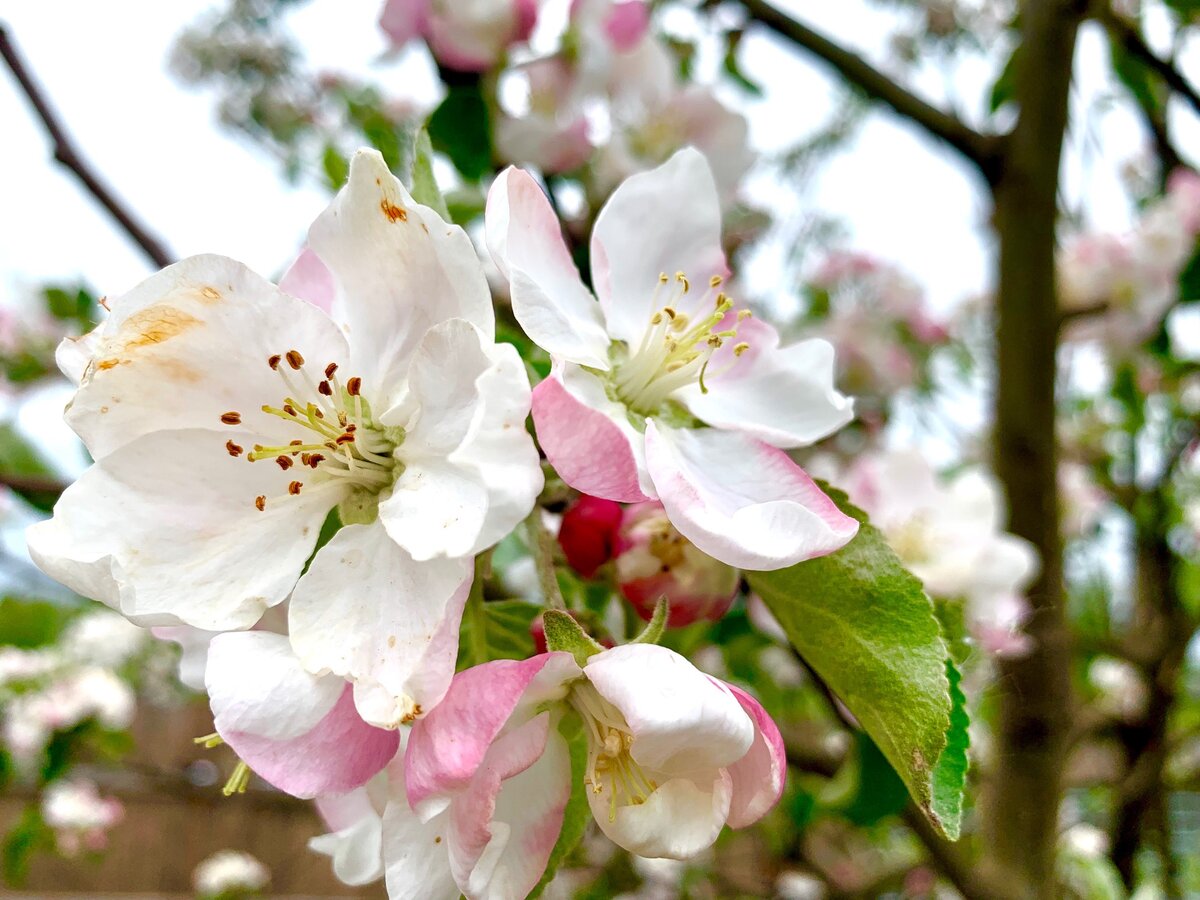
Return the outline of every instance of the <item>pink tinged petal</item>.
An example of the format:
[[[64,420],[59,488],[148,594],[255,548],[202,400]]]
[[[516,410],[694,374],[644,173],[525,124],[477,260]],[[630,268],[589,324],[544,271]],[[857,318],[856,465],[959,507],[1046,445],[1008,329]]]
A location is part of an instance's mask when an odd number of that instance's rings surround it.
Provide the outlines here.
[[[513,312],[530,338],[557,358],[605,371],[609,368],[608,351],[610,342],[599,305],[584,285],[563,240],[559,222],[543,192],[528,173],[509,167],[496,179],[489,192],[486,211],[486,234],[490,253],[501,271],[510,281]]]
[[[784,452],[741,434],[713,429],[674,429],[650,419],[646,433],[647,464],[671,523],[700,549],[719,560],[746,570],[773,570],[832,553],[850,541],[857,532],[858,522],[843,513]]]
[[[475,324],[489,338],[494,335],[494,313],[482,265],[468,236],[460,227],[445,223],[435,211],[416,203],[375,150],[361,150],[352,158],[348,183],[309,229],[309,245],[334,276],[338,308],[344,311],[353,355],[345,374],[363,377],[363,388],[375,409],[381,412],[395,406],[401,397],[411,355],[430,327],[451,318],[463,318]]]
[[[261,411],[263,404],[280,405],[290,389],[268,364],[269,357],[295,349],[314,365],[343,364],[347,354],[346,341],[332,320],[311,305],[288,295],[237,262],[220,256],[197,256],[163,269],[111,303],[112,311],[89,344],[94,354],[81,378],[80,388],[67,411],[67,420],[97,460],[143,435],[158,431],[203,429],[222,435],[215,443],[219,451],[226,439],[239,437],[220,418],[229,411],[239,412],[251,440],[274,446],[303,435],[301,430]],[[73,372],[78,368],[78,359],[65,360]]]
[[[710,776],[716,769],[733,764],[745,755],[754,741],[754,724],[729,689],[702,673],[675,651],[653,644],[628,644],[601,652],[588,660],[583,673],[600,694],[624,715],[634,739],[630,752],[634,759],[646,768],[669,775],[692,774]]]
[[[419,563],[390,539],[379,521],[368,525],[346,525],[317,554],[295,590],[289,605],[289,633],[298,658],[309,671],[331,673],[353,680],[360,714],[375,725],[392,729],[436,705],[448,689],[454,670],[462,612],[472,580],[471,559],[443,559]]]
[[[605,32],[613,48],[618,52],[630,52],[645,36],[650,26],[650,12],[648,4],[640,0],[625,0],[627,1],[614,3],[604,23]]]
[[[316,254],[310,249],[305,247],[279,281],[279,288],[287,294],[307,301],[327,314],[332,315],[336,291],[332,274]]]
[[[722,249],[720,203],[709,165],[700,151],[689,148],[679,151],[659,168],[632,176],[616,189],[598,216],[591,239],[593,282],[611,335],[636,347],[656,310],[668,301],[665,289],[656,302],[654,296],[660,275],[683,271],[696,287],[677,306],[689,314],[704,295],[704,288],[712,276],[728,274]]]
[[[231,427],[226,432],[180,431],[150,433],[102,458],[61,495],[51,519],[32,526],[26,534],[30,554],[39,568],[82,595],[98,599],[141,625],[188,625],[211,631],[246,628],[257,622],[265,610],[282,602],[291,591],[315,543],[324,517],[341,496],[319,488],[289,496],[288,483],[295,476],[268,462],[252,465],[225,452],[226,436],[247,444],[245,433]],[[262,512],[255,507],[255,496],[270,497]]]
[[[655,498],[654,489],[645,471],[643,437],[630,424],[624,407],[608,398],[603,385],[593,374],[575,366],[561,365],[533,390],[532,413],[539,442],[554,469],[567,484],[586,494],[620,502],[638,502]]]
[[[463,893],[471,900],[520,900],[528,895],[541,878],[562,828],[565,809],[571,793],[571,769],[567,743],[552,729],[542,751],[531,766],[502,782],[490,805],[491,813],[490,839],[479,855],[468,880],[463,885]],[[464,798],[455,799],[455,815]],[[475,779],[484,778],[482,770]]]
[[[401,47],[424,34],[427,28],[430,0],[387,0],[382,12],[379,23],[383,31],[387,33],[397,47]]]
[[[520,42],[528,40],[536,27],[539,11],[539,0],[512,0],[515,19],[514,42]]]
[[[713,845],[723,826],[729,811],[732,791],[730,775],[724,770],[717,770],[704,777],[671,779],[661,783],[642,804],[618,806],[614,814],[609,805],[607,792],[586,792],[596,821],[605,835],[620,846],[640,856],[651,858],[689,859]]]
[[[754,741],[749,750],[740,760],[727,767],[731,779],[732,793],[727,823],[732,828],[745,827],[757,821],[776,805],[782,795],[786,776],[786,752],[778,727],[756,699],[736,685],[726,684],[727,688],[731,691],[754,724]]]
[[[789,448],[809,445],[835,432],[853,418],[853,401],[835,390],[834,346],[823,340],[808,340],[780,349],[778,332],[769,324],[751,317],[737,325],[738,336],[725,343],[711,358],[705,383],[707,391],[702,391],[698,383],[682,389],[677,395],[694,415],[713,427],[739,430],[776,447]],[[736,357],[733,347],[744,341],[750,349]]]
[[[287,637],[263,632],[220,634],[211,645],[206,679],[217,732],[249,767],[273,785],[295,796],[309,798],[319,794],[345,792],[365,783],[394,757],[399,745],[398,735],[368,725],[356,714],[349,686],[334,676],[316,677],[305,672],[290,651]]]
[[[523,661],[499,660],[473,667],[456,675],[448,692],[438,705],[414,726],[405,757],[405,773],[410,803],[424,816],[433,815],[446,807],[452,794],[465,788],[482,763],[490,747],[512,718],[514,727],[535,713],[537,706],[561,699],[566,695],[569,681],[578,676],[579,669],[568,653],[542,654]]]

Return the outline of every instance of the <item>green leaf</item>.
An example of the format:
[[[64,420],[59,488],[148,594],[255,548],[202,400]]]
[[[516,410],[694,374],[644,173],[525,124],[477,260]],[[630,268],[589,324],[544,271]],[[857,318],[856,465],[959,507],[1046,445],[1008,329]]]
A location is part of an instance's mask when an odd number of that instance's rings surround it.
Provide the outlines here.
[[[579,665],[583,666],[592,655],[602,652],[604,648],[589,635],[575,618],[566,612],[559,610],[546,610],[543,615],[546,642],[547,648],[551,651],[564,651],[572,654]]]
[[[993,85],[989,95],[988,111],[994,114],[1003,106],[1011,101],[1014,95],[1016,63],[1019,49],[1019,45],[1010,55],[1004,66]]]
[[[851,711],[901,777],[913,797],[937,828],[949,837],[958,833],[953,777],[958,765],[949,760],[945,779],[933,776],[948,745],[955,754],[955,741],[947,742],[955,706],[947,673],[948,653],[932,604],[918,580],[905,570],[879,531],[866,522],[866,514],[851,505],[843,492],[824,488],[841,509],[862,523],[856,538],[838,552],[779,571],[746,573],[751,585],[773,612],[797,650]]]
[[[2,850],[2,873],[4,882],[13,887],[20,886],[28,875],[29,860],[38,849],[51,850],[54,845],[53,833],[43,821],[38,807],[34,802],[25,808],[17,822],[7,835]]]
[[[433,169],[433,150],[428,131],[422,128],[418,133],[415,142],[412,170],[412,194],[416,201],[433,209],[447,222],[451,222],[451,216],[444,198],[438,186]]]
[[[1110,46],[1112,67],[1115,75],[1130,92],[1141,107],[1152,115],[1164,115],[1168,91],[1158,75],[1139,59],[1128,52],[1114,40]]]
[[[492,163],[491,123],[487,104],[482,94],[481,85],[477,82],[451,85],[446,97],[430,117],[427,127],[433,148],[447,155],[465,179],[476,182],[490,171]]]
[[[857,752],[854,791],[840,807],[839,812],[856,826],[869,826],[889,816],[899,814],[907,804],[908,792],[904,783],[870,737],[860,731],[857,736]]]
[[[32,505],[45,511],[51,510],[59,495],[57,490],[49,489],[55,478],[55,473],[34,447],[9,424],[0,424],[0,474],[11,477],[16,476],[17,483],[9,483],[14,490]],[[42,489],[38,482],[46,482],[48,489]],[[28,480],[27,486],[18,482]]]
[[[536,651],[530,629],[531,623],[542,610],[540,606],[518,600],[502,600],[481,603],[468,607],[468,614],[464,616],[460,638],[460,667],[488,660],[503,659],[524,659],[533,655]],[[483,635],[479,651],[486,657],[482,660],[467,660],[469,651],[477,646],[474,642],[477,631]]]
[[[641,633],[631,643],[641,643],[658,644],[661,640],[666,629],[666,625],[669,615],[669,600],[664,596],[658,600],[651,619]]]
[[[746,76],[740,66],[738,58],[738,49],[744,33],[740,28],[727,32],[725,52],[723,60],[723,69],[726,74],[745,91],[755,97],[762,96],[763,92],[761,86]]]
[[[559,724],[559,732],[567,740],[570,752],[572,791],[564,812],[563,825],[542,878],[529,895],[530,900],[540,896],[560,868],[580,843],[592,816],[586,793],[585,779],[587,760],[587,742],[578,716],[573,714],[564,718]]]
[[[5,597],[0,602],[0,646],[12,646],[27,649],[45,646],[55,642],[72,612],[69,608],[51,602],[12,597]]]
[[[337,191],[347,182],[349,171],[349,163],[334,144],[330,143],[325,146],[322,157],[322,167],[326,178],[327,186],[333,191]]]
[[[935,818],[939,821],[948,837],[958,839],[963,810],[963,797],[969,763],[968,753],[969,741],[968,729],[970,720],[966,708],[966,698],[960,687],[962,677],[954,662],[948,659],[946,665],[952,703],[952,708],[946,746],[938,759],[933,776],[933,792],[932,805]]]

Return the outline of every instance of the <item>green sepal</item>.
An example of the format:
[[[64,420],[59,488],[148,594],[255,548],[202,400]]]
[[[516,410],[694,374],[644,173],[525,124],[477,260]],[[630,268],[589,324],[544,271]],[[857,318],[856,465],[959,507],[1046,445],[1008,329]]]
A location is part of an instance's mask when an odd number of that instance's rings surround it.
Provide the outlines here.
[[[572,616],[562,610],[547,610],[543,615],[544,630],[547,648],[552,651],[562,651],[571,653],[579,665],[583,666],[590,657],[605,649],[592,638]]]
[[[665,595],[657,601],[651,620],[639,635],[633,639],[630,643],[653,644],[658,644],[664,635],[669,615],[669,601]]]

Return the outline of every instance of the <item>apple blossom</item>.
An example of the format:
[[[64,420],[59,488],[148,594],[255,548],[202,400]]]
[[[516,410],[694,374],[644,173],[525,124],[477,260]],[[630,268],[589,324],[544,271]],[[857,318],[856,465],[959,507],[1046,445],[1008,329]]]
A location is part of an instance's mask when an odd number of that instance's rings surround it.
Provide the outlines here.
[[[514,347],[494,344],[494,312],[481,265],[467,235],[412,198],[375,151],[363,150],[352,159],[348,183],[309,229],[308,248],[318,260],[292,279],[308,291],[333,290],[329,314],[280,290],[230,259],[201,255],[168,267],[111,304],[111,315],[92,334],[60,346],[60,365],[80,383],[66,416],[97,462],[59,499],[53,518],[29,529],[30,555],[49,574],[144,625],[186,624],[208,631],[247,628],[290,595],[289,630],[293,650],[308,670],[352,679],[359,711],[373,723],[392,728],[438,701],[453,673],[462,608],[472,580],[470,556],[501,539],[529,512],[543,481],[535,449],[523,426],[529,403],[528,380]],[[322,523],[335,508],[344,526],[313,556]]]
[[[446,843],[450,876],[447,897],[456,889],[470,897],[523,897],[540,878],[558,835],[572,783],[566,743],[556,722],[569,708],[581,718],[588,745],[585,791],[599,828],[612,840],[638,856],[688,859],[711,845],[724,825],[743,827],[756,821],[776,803],[783,789],[785,765],[781,738],[771,719],[746,692],[706,676],[673,651],[650,644],[629,644],[594,654],[581,667],[569,653],[551,652],[525,660],[489,662],[458,674],[442,704],[414,726],[405,757],[405,821],[434,826],[438,843]],[[428,835],[413,825],[413,838],[393,840],[388,884],[399,883]]]
[[[510,282],[514,313],[530,337],[553,355],[553,372],[534,392],[533,415],[542,448],[562,479],[582,492],[622,503],[660,499],[672,524],[699,548],[722,562],[748,569],[775,569],[836,550],[853,538],[858,524],[839,510],[782,450],[815,442],[850,420],[852,402],[833,388],[833,350],[825,341],[808,341],[781,348],[776,330],[739,309],[720,289],[727,271],[720,241],[720,204],[709,168],[700,152],[686,148],[657,169],[624,181],[600,213],[591,240],[592,276],[599,302],[583,283],[562,240],[558,223],[542,191],[527,173],[509,168],[494,183],[487,203],[486,232],[493,257]]]
[[[1028,649],[1028,639],[1019,631],[1028,610],[1021,593],[1036,575],[1037,555],[1028,541],[1002,531],[1003,501],[1000,487],[990,475],[978,468],[966,469],[945,484],[941,483],[927,458],[914,449],[859,456],[839,481],[846,488],[852,501],[861,506],[887,539],[907,569],[922,580],[927,591],[934,596],[965,601],[967,624],[986,651],[1001,655],[1016,655]]]
[[[532,165],[548,175],[572,171],[587,162],[593,149],[588,133],[588,123],[582,112],[572,100],[576,81],[575,68],[563,57],[559,55],[531,61],[511,71],[509,77],[523,79],[528,89],[528,109],[521,115],[502,114],[496,123],[494,139],[497,151],[502,158],[514,163]]]
[[[416,39],[424,39],[438,62],[452,69],[471,72],[484,71],[500,61],[511,44],[526,41],[537,22],[539,0],[387,0],[379,24],[398,48]]]
[[[389,777],[402,778],[402,757],[397,756],[388,768],[395,769],[397,774],[390,777],[387,770],[377,775],[364,785],[348,793],[318,797],[314,803],[330,832],[310,839],[308,849],[331,857],[335,876],[342,882],[353,887],[368,884],[383,878],[382,828],[389,788]]]
[[[78,664],[92,664],[109,668],[117,668],[141,652],[149,643],[149,636],[146,631],[132,624],[119,614],[103,608],[97,608],[77,617],[70,622],[60,638],[61,650],[65,657]]]
[[[81,850],[100,851],[107,845],[107,831],[121,821],[124,811],[122,804],[114,798],[101,796],[94,782],[80,779],[55,781],[47,787],[42,798],[42,819],[55,833],[55,842],[60,852],[67,856],[76,856]]]

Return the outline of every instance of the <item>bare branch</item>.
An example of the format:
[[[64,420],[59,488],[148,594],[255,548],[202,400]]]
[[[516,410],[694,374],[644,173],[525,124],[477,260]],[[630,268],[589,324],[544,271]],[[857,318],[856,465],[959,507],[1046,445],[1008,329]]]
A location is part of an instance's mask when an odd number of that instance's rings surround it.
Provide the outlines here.
[[[99,178],[79,153],[44,94],[23,61],[4,26],[0,23],[0,53],[52,140],[55,160],[72,172],[154,264],[163,267],[170,265],[173,259],[162,243],[147,230]]]
[[[1003,138],[979,133],[951,114],[934,106],[910,92],[860,57],[792,18],[764,0],[741,0],[743,6],[753,20],[772,30],[830,66],[843,78],[871,98],[888,106],[896,113],[922,127],[925,131],[948,144],[978,168],[988,182],[993,183],[999,175],[1000,151]]]
[[[1196,112],[1200,115],[1200,94],[1174,65],[1173,61],[1162,59],[1149,47],[1135,24],[1114,11],[1109,3],[1104,0],[1099,0],[1093,3],[1090,11],[1092,16],[1126,52],[1157,74],[1169,88],[1185,100]]]

